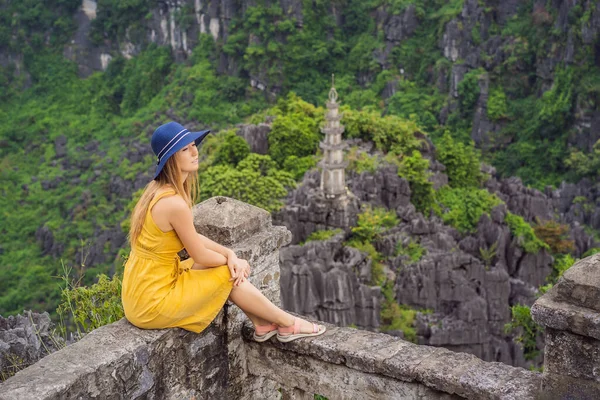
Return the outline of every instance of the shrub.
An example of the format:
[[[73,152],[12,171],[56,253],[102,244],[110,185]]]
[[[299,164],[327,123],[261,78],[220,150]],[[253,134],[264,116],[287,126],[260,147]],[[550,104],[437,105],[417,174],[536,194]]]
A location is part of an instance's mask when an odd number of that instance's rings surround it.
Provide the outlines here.
[[[379,239],[382,233],[388,229],[397,225],[398,222],[397,217],[394,211],[389,211],[384,208],[372,208],[371,206],[367,206],[363,212],[358,215],[357,226],[352,228],[352,233],[354,238],[359,241],[371,243]]]
[[[462,81],[459,83],[457,88],[459,96],[459,103],[462,116],[469,116],[473,113],[475,105],[480,95],[480,90],[478,81],[481,74],[485,72],[483,69],[479,68],[478,69],[472,70],[466,73]]]
[[[418,211],[425,213],[429,211],[434,204],[435,192],[433,188],[433,184],[428,178],[432,175],[429,171],[429,160],[423,157],[419,151],[414,150],[411,155],[400,156],[400,161],[394,153],[389,153],[385,158],[386,161],[396,164],[398,167],[398,175],[408,181],[411,189],[411,201]]]
[[[386,279],[384,272],[384,267],[381,262],[383,257],[381,255],[375,248],[373,244],[369,242],[363,241],[354,238],[349,241],[345,243],[346,246],[355,248],[360,251],[367,254],[372,262],[371,267],[371,285],[376,286],[382,286]]]
[[[312,232],[307,238],[305,242],[314,241],[324,241],[329,239],[338,234],[342,233],[344,231],[341,229],[329,229],[325,230],[320,230]]]
[[[366,152],[362,151],[359,151],[358,147],[352,147],[347,154],[347,159],[349,163],[347,169],[359,173],[366,172],[375,173],[377,169],[380,164],[380,159],[375,155],[370,155]]]
[[[242,137],[238,136],[235,132],[230,130],[223,133],[220,139],[220,144],[214,155],[214,164],[227,164],[235,167],[239,162],[248,156],[250,152],[250,148],[247,142]]]
[[[522,217],[508,212],[505,217],[505,221],[509,227],[512,234],[516,238],[519,245],[528,253],[536,253],[544,249],[550,250],[549,246],[537,237],[535,232],[531,225],[525,221]]]
[[[537,237],[549,246],[550,251],[555,254],[561,254],[570,252],[575,249],[573,240],[569,240],[569,226],[565,224],[561,224],[555,221],[539,221],[534,227],[535,236]]]
[[[419,243],[415,241],[412,238],[406,246],[401,242],[398,242],[396,246],[394,256],[398,256],[403,255],[408,257],[413,264],[421,260],[426,253],[426,249],[419,244]]]
[[[511,307],[512,321],[504,325],[505,333],[518,332],[514,339],[523,346],[524,355],[526,360],[533,360],[539,353],[536,343],[537,336],[543,334],[543,328],[534,322],[531,316],[530,307],[518,304]]]
[[[436,194],[436,205],[435,210],[436,214],[440,216],[445,223],[452,226],[462,233],[474,232],[478,222],[483,214],[489,214],[492,208],[502,203],[499,198],[484,189],[464,188],[451,188],[447,186],[440,189]]]
[[[289,156],[295,156],[300,158],[313,155],[317,149],[320,138],[319,127],[323,119],[324,112],[321,108],[317,108],[301,100],[292,93],[278,102],[276,107],[271,110],[271,113],[276,116],[268,136],[269,148],[269,154],[281,167]]]
[[[283,165],[283,169],[293,175],[295,180],[301,180],[304,176],[307,171],[316,166],[317,160],[315,155],[302,157],[298,157],[293,155],[286,158]]]
[[[415,343],[417,338],[416,331],[414,324],[417,311],[407,306],[398,304],[395,300],[393,288],[393,282],[388,280],[382,288],[382,292],[384,299],[380,311],[382,326],[379,328],[383,331],[401,330],[404,334],[405,339]]]
[[[124,315],[121,299],[121,279],[116,274],[111,278],[103,274],[97,275],[98,282],[89,287],[81,286],[74,282],[69,280],[69,272],[65,270],[63,278],[65,285],[61,292],[61,302],[57,309],[60,320],[59,328],[66,340],[71,319],[79,338],[99,327],[120,320]]]
[[[345,126],[345,132],[344,136],[347,138],[360,138],[365,141],[370,141],[374,142],[377,148],[385,153],[391,152],[397,155],[406,154],[419,149],[421,145],[420,141],[415,135],[422,133],[415,122],[395,116],[386,116],[382,117],[379,112],[371,111],[355,111],[344,108],[342,122]]]
[[[456,188],[475,187],[479,187],[484,176],[480,171],[480,166],[479,155],[472,141],[468,145],[455,141],[447,131],[441,139],[437,147],[437,157],[440,162],[446,166],[446,173],[448,176],[450,186]]]
[[[200,174],[201,199],[204,200],[214,196],[228,196],[251,204],[271,212],[279,210],[284,203],[280,200],[287,195],[287,188],[293,188],[295,184],[294,177],[286,171],[278,170],[274,161],[269,156],[252,153],[243,160],[239,162],[236,168],[226,165],[218,165],[209,167],[206,171]]]
[[[487,115],[490,120],[495,121],[507,117],[508,112],[507,108],[506,95],[501,87],[491,90],[488,98],[487,109]]]

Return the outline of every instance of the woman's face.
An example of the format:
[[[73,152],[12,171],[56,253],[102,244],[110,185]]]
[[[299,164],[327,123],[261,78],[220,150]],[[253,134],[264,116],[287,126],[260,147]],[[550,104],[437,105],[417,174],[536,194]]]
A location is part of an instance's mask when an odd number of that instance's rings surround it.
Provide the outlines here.
[[[185,147],[180,150],[175,154],[178,167],[183,173],[188,172],[196,172],[198,169],[198,150],[194,142],[192,142]]]

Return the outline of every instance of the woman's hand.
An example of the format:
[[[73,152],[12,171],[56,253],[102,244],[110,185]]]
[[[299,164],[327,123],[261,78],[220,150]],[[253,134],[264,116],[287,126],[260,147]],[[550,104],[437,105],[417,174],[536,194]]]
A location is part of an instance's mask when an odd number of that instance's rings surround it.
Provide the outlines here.
[[[228,266],[232,277],[229,281],[234,281],[234,285],[237,286],[247,279],[250,273],[250,267],[247,261],[243,259],[240,259],[232,252],[228,255],[227,260]]]

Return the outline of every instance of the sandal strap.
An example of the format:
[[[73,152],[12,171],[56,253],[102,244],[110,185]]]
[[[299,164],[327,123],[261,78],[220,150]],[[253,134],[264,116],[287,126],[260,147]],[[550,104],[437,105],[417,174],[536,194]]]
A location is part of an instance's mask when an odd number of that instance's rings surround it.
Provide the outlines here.
[[[317,333],[319,332],[319,328],[317,324],[313,323],[313,333]]]
[[[255,327],[255,331],[257,335],[263,335],[272,331],[278,328],[278,326],[274,323],[273,323],[269,325],[256,325]]]
[[[286,327],[282,326],[278,327],[279,333],[299,334],[300,330],[300,322],[298,318],[294,317],[294,324],[288,327]]]

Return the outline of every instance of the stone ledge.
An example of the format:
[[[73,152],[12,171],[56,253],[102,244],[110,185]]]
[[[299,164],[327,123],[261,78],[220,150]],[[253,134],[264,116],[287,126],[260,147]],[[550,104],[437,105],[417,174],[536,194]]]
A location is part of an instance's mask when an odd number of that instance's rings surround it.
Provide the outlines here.
[[[541,374],[523,369],[496,362],[485,362],[470,354],[454,352],[446,349],[413,344],[388,335],[368,332],[349,328],[338,328],[327,324],[328,330],[323,336],[305,339],[285,344],[280,343],[274,338],[259,346],[269,346],[326,362],[345,366],[358,371],[392,378],[402,381],[419,383],[437,391],[475,399],[534,399],[541,384]],[[244,339],[248,342],[252,342],[252,326],[247,322],[243,328]],[[260,345],[247,343],[251,346]],[[300,388],[306,390],[311,388]]]
[[[218,243],[225,246],[229,246],[235,243],[239,243],[249,238],[257,232],[267,229],[271,226],[271,215],[265,210],[231,198],[220,196],[216,196],[198,204],[193,207],[193,211],[194,225],[197,231],[208,237]]]
[[[222,327],[223,311],[214,322],[200,335],[180,329],[144,330],[133,326],[124,318],[115,323],[98,328],[77,342],[49,355],[5,381],[1,386],[0,400],[83,398],[154,398],[153,394],[160,393],[173,397],[188,398],[202,394],[199,398],[205,398],[206,392],[218,397],[224,392],[228,370],[227,356],[223,351],[226,336]],[[194,378],[190,383],[190,374],[197,374],[205,378],[199,382]],[[221,373],[215,374],[218,369]]]
[[[600,253],[578,261],[566,271],[555,286],[555,295],[556,300],[569,303],[596,311],[600,311]]]
[[[273,253],[291,242],[292,238],[291,232],[284,226],[267,226],[264,230],[254,233],[252,236],[241,242],[233,244],[230,248],[235,251],[236,255],[240,258],[246,259],[251,265],[265,255]]]
[[[600,340],[600,314],[591,309],[556,300],[556,292],[553,288],[543,296],[536,301],[531,308],[531,316],[536,323],[555,329],[568,331],[580,335],[592,337]]]

